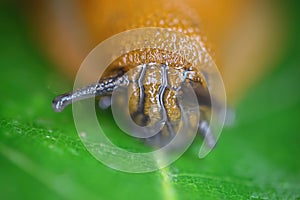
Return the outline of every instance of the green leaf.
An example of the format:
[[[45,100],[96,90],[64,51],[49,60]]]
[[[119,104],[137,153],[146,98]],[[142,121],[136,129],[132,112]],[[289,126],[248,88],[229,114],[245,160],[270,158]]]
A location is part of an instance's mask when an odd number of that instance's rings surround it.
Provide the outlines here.
[[[46,60],[39,53],[28,35],[28,31],[20,14],[15,6],[2,6],[0,12],[1,27],[0,38],[0,64],[1,68],[0,103],[0,199],[300,199],[300,163],[299,159],[300,145],[299,123],[300,103],[300,78],[299,58],[295,53],[298,47],[292,46],[284,59],[274,71],[254,86],[247,94],[236,109],[236,121],[233,127],[228,127],[223,131],[217,147],[209,156],[202,160],[198,159],[199,141],[195,141],[191,148],[177,161],[167,168],[157,172],[142,174],[131,174],[119,172],[106,167],[90,155],[81,142],[75,129],[70,108],[59,114],[52,111],[51,104],[52,98],[56,95],[72,88],[72,83],[60,76]],[[295,36],[290,40],[299,42]],[[112,131],[117,130],[112,126]]]

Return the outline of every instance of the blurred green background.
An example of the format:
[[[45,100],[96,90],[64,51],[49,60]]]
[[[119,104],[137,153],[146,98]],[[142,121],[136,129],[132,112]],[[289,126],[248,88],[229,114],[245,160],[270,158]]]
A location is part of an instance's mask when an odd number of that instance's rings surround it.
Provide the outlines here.
[[[281,4],[289,20],[288,41],[287,48],[282,59],[274,66],[272,71],[252,87],[236,107],[236,121],[233,126],[225,128],[220,138],[218,147],[207,157],[201,161],[197,157],[198,144],[194,144],[180,159],[164,170],[145,174],[129,174],[116,171],[108,168],[96,160],[87,152],[76,133],[70,108],[60,114],[52,112],[51,103],[54,96],[64,91],[72,90],[72,81],[62,76],[40,50],[32,39],[27,21],[24,17],[23,8],[15,1],[0,3],[0,92],[0,199],[300,199],[300,116],[300,22],[300,7],[298,3],[290,1]]]

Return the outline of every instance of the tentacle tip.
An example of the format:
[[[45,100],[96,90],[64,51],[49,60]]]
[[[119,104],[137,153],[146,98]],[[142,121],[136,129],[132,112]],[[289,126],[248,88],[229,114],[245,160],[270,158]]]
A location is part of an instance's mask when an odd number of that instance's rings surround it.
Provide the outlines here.
[[[60,95],[56,97],[55,97],[52,102],[52,107],[55,112],[59,112],[63,111],[64,107],[63,103],[63,99],[61,98],[65,95]]]

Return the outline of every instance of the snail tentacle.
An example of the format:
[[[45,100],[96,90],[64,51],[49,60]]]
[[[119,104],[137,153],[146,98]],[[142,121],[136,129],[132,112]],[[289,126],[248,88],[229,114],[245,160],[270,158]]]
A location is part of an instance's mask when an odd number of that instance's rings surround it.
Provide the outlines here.
[[[216,144],[216,140],[212,131],[209,125],[208,121],[204,120],[200,120],[199,125],[199,129],[198,129],[200,133],[204,140],[205,144],[206,145],[210,148],[214,148]]]
[[[85,99],[94,97],[95,96],[102,96],[110,94],[115,88],[116,87],[121,84],[127,80],[126,77],[122,77],[117,78],[113,78],[101,80],[100,79],[99,83],[92,84],[77,90],[57,96],[52,102],[52,106],[55,112],[61,112],[65,107],[74,102]]]

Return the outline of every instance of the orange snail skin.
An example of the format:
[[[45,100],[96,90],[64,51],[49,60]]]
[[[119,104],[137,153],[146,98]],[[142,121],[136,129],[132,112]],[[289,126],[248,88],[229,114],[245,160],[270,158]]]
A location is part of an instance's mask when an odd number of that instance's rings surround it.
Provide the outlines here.
[[[58,96],[53,101],[53,109],[58,112],[62,111],[66,106],[75,101],[95,96],[100,98],[100,105],[107,105],[107,97],[111,96],[114,89],[128,81],[143,83],[134,89],[133,93],[129,100],[129,111],[132,118],[138,125],[143,126],[163,120],[164,125],[159,134],[147,139],[148,143],[158,146],[163,146],[169,142],[175,135],[177,131],[181,127],[180,118],[182,114],[177,99],[178,94],[185,90],[185,83],[191,85],[198,99],[198,104],[201,115],[200,121],[196,121],[190,120],[189,123],[198,124],[200,133],[205,139],[207,145],[212,148],[216,143],[215,139],[209,128],[210,111],[211,107],[210,97],[204,75],[194,66],[179,55],[166,51],[158,49],[145,49],[141,50],[137,50],[124,54],[108,66],[98,83],[95,83],[78,90]],[[201,31],[200,21],[197,15],[189,8],[183,4],[166,2],[162,4],[161,1],[152,1],[145,6],[140,6],[135,13],[130,13],[126,10],[115,10],[122,17],[117,20],[114,28],[110,32],[115,33],[129,29],[145,27],[158,27],[180,32],[192,38],[194,42],[198,42],[202,50],[207,51],[206,42]],[[163,41],[170,44],[174,41]],[[132,73],[128,71],[135,69]],[[155,78],[155,82],[151,81]]]

